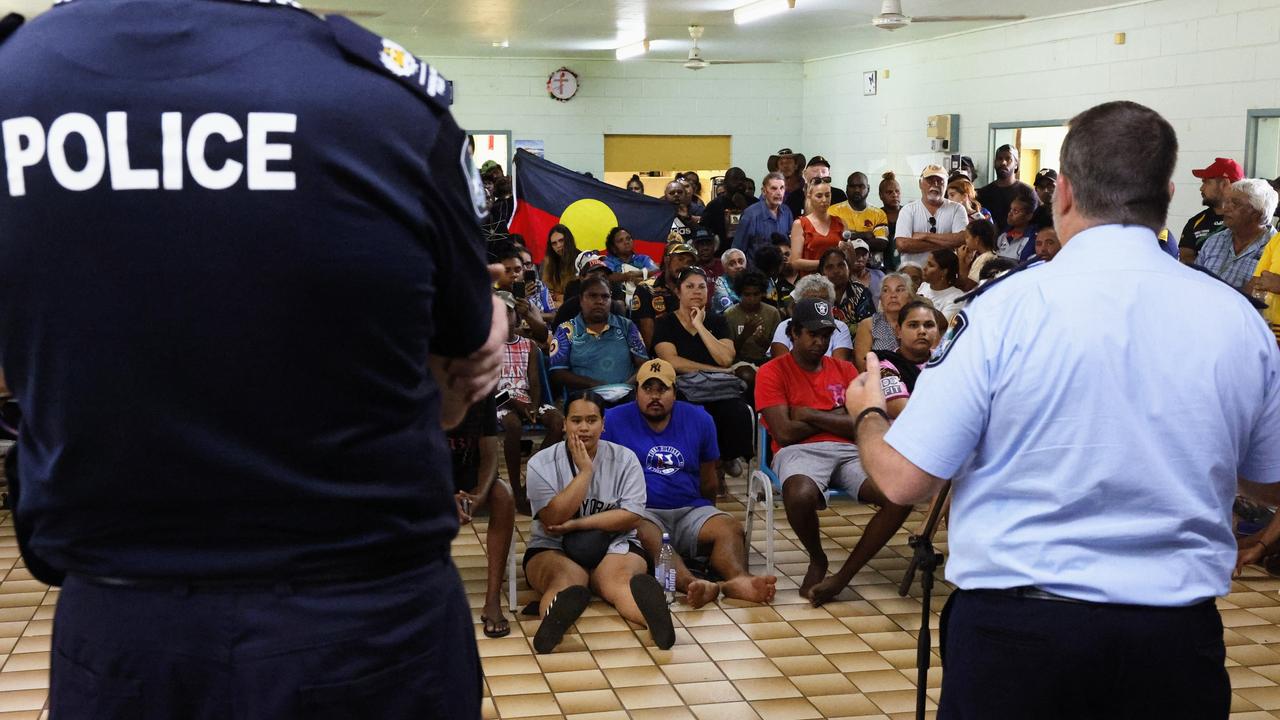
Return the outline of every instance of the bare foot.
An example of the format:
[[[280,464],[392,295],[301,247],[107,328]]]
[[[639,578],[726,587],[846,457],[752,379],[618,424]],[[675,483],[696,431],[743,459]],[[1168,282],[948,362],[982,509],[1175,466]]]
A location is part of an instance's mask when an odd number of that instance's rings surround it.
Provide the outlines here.
[[[698,608],[715,600],[718,596],[720,592],[720,587],[715,583],[699,579],[695,579],[690,582],[686,590],[686,602],[690,607]]]
[[[848,585],[848,581],[843,580],[837,576],[833,575],[814,585],[810,590],[809,597],[813,607],[818,607],[825,603],[830,601],[840,594]]]
[[[828,561],[825,556],[817,557],[811,556],[809,567],[799,589],[800,596],[806,598],[810,597],[810,590],[825,577],[828,567]]]
[[[777,576],[757,576],[745,574],[722,583],[725,597],[759,603],[767,603],[772,601],[776,593]]]

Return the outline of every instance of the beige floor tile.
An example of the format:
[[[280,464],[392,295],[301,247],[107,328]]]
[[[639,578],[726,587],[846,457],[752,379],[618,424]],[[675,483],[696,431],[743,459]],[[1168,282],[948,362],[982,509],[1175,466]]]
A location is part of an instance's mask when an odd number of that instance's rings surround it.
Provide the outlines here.
[[[631,631],[631,625],[620,616],[602,616],[592,617],[580,617],[575,624],[577,631],[582,634],[605,632]]]
[[[791,677],[807,675],[827,674],[838,672],[837,668],[824,657],[820,655],[812,655],[802,656],[795,656],[770,658],[773,662],[785,676]]]
[[[717,643],[749,640],[750,639],[736,624],[712,625],[690,628],[689,632],[697,642],[703,645]]]
[[[48,689],[49,685],[49,670],[30,670],[0,673],[0,691]]]
[[[556,652],[548,654],[536,655],[535,660],[544,673],[553,673],[595,669],[597,665],[592,653],[584,650],[580,651],[567,652],[558,648]]]
[[[670,681],[660,667],[653,665],[638,667],[625,667],[609,668],[602,671],[610,684],[614,688],[634,687],[650,685],[668,685]],[[678,665],[665,667],[682,667]]]
[[[10,655],[5,662],[3,669],[4,672],[40,669],[48,669],[50,666],[50,652],[42,652],[15,654]]]
[[[860,634],[865,633],[878,633],[899,631],[901,628],[889,618],[882,615],[859,615],[841,617],[840,620],[853,631]]]
[[[528,641],[522,637],[509,637],[497,639],[488,639],[484,642],[478,643],[479,654],[481,658],[532,654],[532,649]]]
[[[857,652],[830,654],[825,657],[844,673],[878,670],[888,670],[893,669],[893,665],[886,660],[879,654],[873,651]]]
[[[591,653],[597,665],[602,669],[628,667],[649,666],[654,664],[653,657],[643,648],[623,648],[607,650],[595,651]]]
[[[732,683],[728,681],[715,681],[711,682],[683,683],[674,686],[687,705],[698,705],[716,703],[742,701],[742,697]]]
[[[690,708],[698,720],[759,720],[759,715],[754,711],[749,703],[743,702],[733,702],[704,705],[695,705]]]
[[[516,656],[494,657],[484,659],[482,663],[486,677],[493,676],[536,673],[543,672],[534,656],[528,655],[520,655]]]
[[[539,674],[524,674],[522,675],[513,675],[497,676],[486,678],[491,695],[495,697],[540,694],[550,693],[550,688],[545,677]]]
[[[741,626],[743,632],[752,640],[763,640],[793,637],[799,637],[800,633],[790,623],[783,621],[776,622],[763,622]]]
[[[717,608],[702,608],[700,609],[677,613],[676,617],[682,625],[689,628],[713,625],[729,625],[735,622],[733,614],[743,612],[738,610],[726,612]]]
[[[906,690],[911,689],[915,686],[896,670],[883,670],[881,671],[856,672],[845,675],[854,684],[860,692],[866,694],[889,691]]]
[[[708,653],[704,649],[696,645],[678,645],[666,650],[662,650],[655,647],[646,648],[655,663],[659,665],[665,665],[708,661]],[[709,646],[714,648],[719,646],[730,645],[731,642]]]
[[[635,632],[628,630],[624,631],[603,632],[584,634],[582,638],[588,649],[593,651],[600,650],[614,649],[626,647],[640,647],[641,643]]]
[[[773,658],[800,655],[811,655],[816,653],[814,646],[804,638],[785,638],[781,639],[754,641],[757,646],[766,656]]]
[[[1280,710],[1280,687],[1273,686],[1234,689],[1236,694],[1263,710]]]
[[[745,700],[751,701],[769,699],[802,697],[801,693],[789,679],[785,677],[760,678],[739,680],[732,681]]]
[[[634,709],[629,711],[632,720],[697,720],[689,708],[681,707],[671,707],[670,706],[647,709]]]
[[[726,610],[725,615],[735,622],[742,626],[760,623],[777,622],[783,619],[781,615],[771,607],[765,606],[755,606],[746,608]]]
[[[873,716],[881,714],[879,708],[864,695],[856,692],[851,693],[812,697],[807,699],[828,718]]]
[[[867,697],[884,712],[889,713],[911,712],[916,706],[916,691],[913,689],[897,691],[865,693]],[[926,708],[936,708],[936,704],[932,700],[926,699]]]
[[[0,692],[0,712],[41,710],[44,706],[48,695],[48,689],[33,689],[29,690],[19,690]]]
[[[790,699],[763,700],[752,703],[752,707],[763,720],[807,720],[813,718],[823,718],[822,713],[806,700],[800,698]]]
[[[752,658],[754,659],[731,660],[719,661],[717,665],[727,678],[731,680],[749,679],[769,677],[782,677],[782,673],[773,662],[766,658]]]
[[[556,692],[555,697],[562,711],[567,714],[573,714],[594,713],[621,710],[622,705],[612,690],[602,689],[564,692]]]
[[[796,676],[788,675],[794,685],[800,690],[804,697],[812,699],[818,696],[846,694],[857,694],[859,690],[846,676],[838,672],[821,674]]]
[[[1238,690],[1242,688],[1261,687],[1272,685],[1272,681],[1248,668],[1242,667],[1232,667],[1227,669],[1231,680],[1231,686],[1233,690]]]
[[[858,636],[847,632],[843,634],[829,635],[809,638],[810,642],[817,650],[825,655],[870,651],[872,648]]]
[[[570,714],[566,716],[566,720],[629,720],[630,717],[626,711],[622,710],[616,710],[612,711],[575,714]]]
[[[558,698],[560,693],[591,690],[599,690],[608,689],[610,685],[604,674],[599,669],[590,669],[551,673],[547,673],[545,677],[552,691],[557,693]]]
[[[712,681],[724,680],[725,676],[714,661],[665,665],[660,669],[672,684],[707,682]]]
[[[676,706],[683,706],[684,702],[674,688],[668,685],[662,686],[661,685],[624,688],[619,688],[614,691],[625,708],[629,710]]]
[[[45,636],[27,637],[20,638],[13,648],[12,653],[17,654],[39,652],[49,652],[51,648],[51,635],[43,635]]]

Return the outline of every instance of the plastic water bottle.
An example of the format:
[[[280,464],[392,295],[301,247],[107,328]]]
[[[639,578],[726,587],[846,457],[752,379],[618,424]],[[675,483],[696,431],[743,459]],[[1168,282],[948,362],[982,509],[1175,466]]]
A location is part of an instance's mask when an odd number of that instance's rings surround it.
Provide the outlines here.
[[[662,536],[662,543],[655,569],[655,577],[665,590],[668,605],[673,604],[676,585],[676,570],[674,558],[674,551],[670,543],[670,537],[669,533],[664,532]]]

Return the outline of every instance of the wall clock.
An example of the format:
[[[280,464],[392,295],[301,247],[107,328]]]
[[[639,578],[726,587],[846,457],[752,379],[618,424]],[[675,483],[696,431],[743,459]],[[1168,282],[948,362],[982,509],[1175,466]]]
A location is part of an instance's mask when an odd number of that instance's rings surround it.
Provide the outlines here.
[[[547,81],[547,90],[551,98],[561,102],[566,102],[573,98],[579,89],[579,76],[566,67],[562,67],[552,72]]]

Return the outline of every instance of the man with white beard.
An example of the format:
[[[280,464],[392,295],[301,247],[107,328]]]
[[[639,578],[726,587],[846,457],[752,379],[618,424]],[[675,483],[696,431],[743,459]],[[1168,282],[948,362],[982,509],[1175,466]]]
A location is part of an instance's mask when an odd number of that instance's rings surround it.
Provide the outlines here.
[[[896,225],[896,245],[900,260],[899,265],[912,261],[923,267],[929,253],[939,249],[955,249],[964,243],[963,232],[968,220],[965,206],[945,198],[946,172],[938,165],[928,165],[922,170],[919,184],[922,199],[907,204],[900,212]]]

